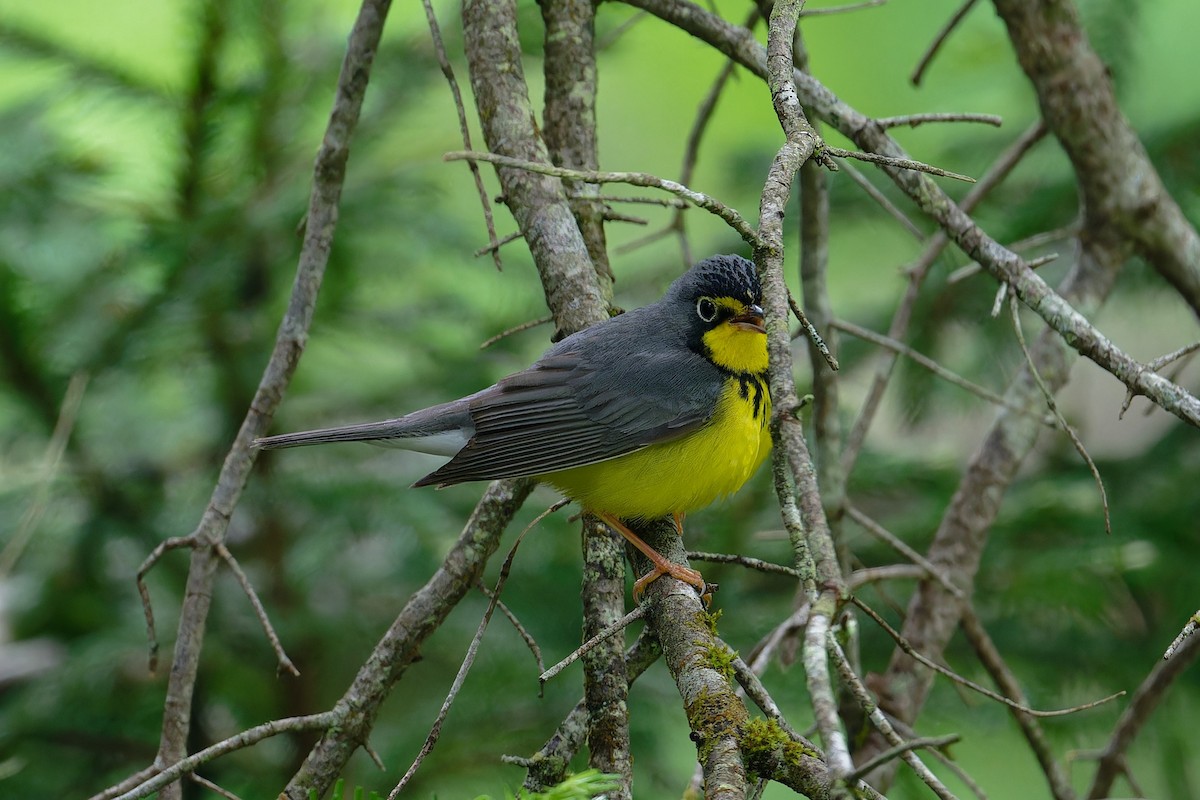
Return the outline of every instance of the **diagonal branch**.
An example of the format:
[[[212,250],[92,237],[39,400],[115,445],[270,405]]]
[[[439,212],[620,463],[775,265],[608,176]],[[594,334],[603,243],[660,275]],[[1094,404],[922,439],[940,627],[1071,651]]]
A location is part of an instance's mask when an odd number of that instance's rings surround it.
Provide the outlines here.
[[[197,543],[192,552],[184,604],[181,610],[173,661],[164,703],[163,726],[156,766],[161,769],[184,758],[191,725],[192,700],[216,569],[221,558],[214,547],[225,539],[231,517],[255,462],[251,442],[264,433],[302,355],[337,221],[338,209],[349,153],[349,141],[358,121],[372,65],[390,2],[386,0],[364,0],[350,37],[325,135],[317,156],[303,244],[290,302],[277,334],[276,343],[257,390],[225,462],[203,517],[191,537]],[[182,794],[177,782],[164,788],[161,797],[173,800]]]
[[[1190,424],[1200,428],[1200,400],[1177,384],[1150,371],[1111,342],[1059,294],[1055,293],[1023,260],[990,237],[925,174],[884,165],[881,169],[931,218],[937,222],[955,244],[1001,282],[1008,284],[1026,306],[1035,312],[1075,350],[1099,365],[1136,393],[1143,395]],[[632,5],[642,8],[700,38],[736,60],[764,79],[768,71],[766,51],[750,32],[733,25],[688,0],[626,0]],[[807,107],[849,138],[862,150],[905,159],[907,153],[872,120],[840,100],[836,95],[809,75],[796,71],[794,78],[797,93]],[[1153,194],[1148,210],[1174,204],[1164,194]],[[1190,243],[1181,251],[1188,255]]]

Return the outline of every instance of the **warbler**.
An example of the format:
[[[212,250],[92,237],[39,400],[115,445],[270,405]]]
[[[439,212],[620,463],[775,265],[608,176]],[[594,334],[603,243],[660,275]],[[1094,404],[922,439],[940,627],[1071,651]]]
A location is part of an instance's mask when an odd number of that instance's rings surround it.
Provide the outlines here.
[[[597,323],[554,344],[536,363],[473,395],[382,421],[272,436],[256,440],[257,447],[271,449],[332,442],[365,441],[451,457],[447,463],[413,484],[444,486],[469,481],[532,476],[552,486],[612,527],[648,557],[654,568],[634,584],[635,598],[654,578],[667,573],[706,592],[700,572],[667,560],[628,528],[627,522],[673,517],[681,536],[683,516],[739,489],[767,457],[771,444],[768,427],[770,400],[766,378],[768,359],[759,280],[752,262],[737,255],[719,255],[702,260],[673,282],[659,301]]]

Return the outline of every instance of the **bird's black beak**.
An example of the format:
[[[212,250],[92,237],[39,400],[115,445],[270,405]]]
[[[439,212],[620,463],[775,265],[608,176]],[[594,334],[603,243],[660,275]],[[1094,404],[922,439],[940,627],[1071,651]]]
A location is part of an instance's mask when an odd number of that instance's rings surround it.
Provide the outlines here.
[[[765,334],[763,311],[761,307],[757,305],[748,305],[743,313],[731,317],[728,321],[741,329],[755,332]]]

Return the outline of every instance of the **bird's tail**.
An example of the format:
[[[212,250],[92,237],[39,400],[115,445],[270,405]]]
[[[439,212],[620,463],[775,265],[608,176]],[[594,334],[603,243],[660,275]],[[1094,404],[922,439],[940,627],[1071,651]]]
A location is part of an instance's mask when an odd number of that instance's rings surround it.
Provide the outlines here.
[[[326,443],[361,441],[440,455],[453,455],[465,445],[473,433],[473,427],[464,402],[460,400],[415,412],[403,417],[380,421],[283,434],[255,439],[254,446],[263,449],[279,449]]]

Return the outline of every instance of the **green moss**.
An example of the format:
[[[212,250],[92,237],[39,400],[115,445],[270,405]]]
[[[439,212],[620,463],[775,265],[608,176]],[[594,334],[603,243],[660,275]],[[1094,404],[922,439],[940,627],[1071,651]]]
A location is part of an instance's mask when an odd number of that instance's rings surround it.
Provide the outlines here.
[[[740,744],[749,771],[754,764],[774,761],[781,754],[783,761],[788,764],[799,765],[804,757],[819,757],[817,752],[792,739],[776,722],[762,718],[756,718],[747,722],[741,731]]]
[[[697,744],[698,759],[702,762],[706,761],[712,746],[719,736],[726,735],[731,731],[741,730],[746,722],[746,709],[728,693],[724,692],[711,693],[703,689],[692,702],[687,705],[685,712],[692,732],[691,737]]]
[[[718,642],[712,642],[705,647],[700,659],[702,665],[708,667],[723,676],[727,683],[732,687],[734,679],[734,669],[733,662],[737,657],[737,653],[729,649]]]

